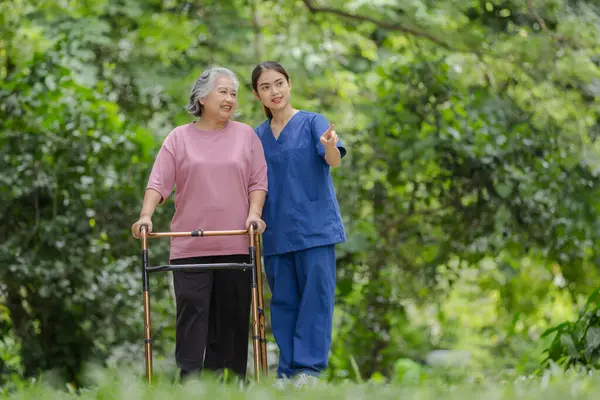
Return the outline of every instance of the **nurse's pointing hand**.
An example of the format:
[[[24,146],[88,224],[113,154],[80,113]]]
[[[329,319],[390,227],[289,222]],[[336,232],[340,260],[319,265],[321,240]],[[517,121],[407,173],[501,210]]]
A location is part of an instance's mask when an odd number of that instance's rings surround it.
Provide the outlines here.
[[[320,139],[320,143],[324,145],[326,147],[336,147],[338,142],[338,137],[333,129],[335,124],[331,124],[329,128],[321,135]]]

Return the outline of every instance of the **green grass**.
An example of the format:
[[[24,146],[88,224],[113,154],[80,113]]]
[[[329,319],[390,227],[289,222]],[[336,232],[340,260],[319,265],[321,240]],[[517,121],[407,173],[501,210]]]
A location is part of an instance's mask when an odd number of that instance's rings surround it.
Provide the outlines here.
[[[41,382],[17,385],[11,392],[0,397],[6,399],[66,400],[70,399],[93,400],[148,400],[161,399],[196,400],[200,399],[221,400],[249,399],[264,400],[284,398],[289,399],[350,399],[355,400],[366,399],[370,400],[403,399],[428,400],[454,399],[458,400],[483,399],[489,400],[514,399],[540,400],[569,399],[597,399],[600,392],[600,373],[564,373],[558,369],[536,378],[524,378],[509,382],[484,381],[475,383],[464,382],[450,385],[438,379],[425,380],[417,384],[392,384],[368,382],[361,384],[348,382],[328,383],[316,388],[295,389],[291,388],[284,391],[274,388],[272,378],[264,380],[259,384],[250,384],[242,388],[238,384],[232,383],[225,384],[209,379],[186,382],[182,384],[159,380],[149,388],[140,378],[121,372],[94,372],[93,383],[88,387],[75,392],[66,386],[60,387],[53,386],[50,382]]]

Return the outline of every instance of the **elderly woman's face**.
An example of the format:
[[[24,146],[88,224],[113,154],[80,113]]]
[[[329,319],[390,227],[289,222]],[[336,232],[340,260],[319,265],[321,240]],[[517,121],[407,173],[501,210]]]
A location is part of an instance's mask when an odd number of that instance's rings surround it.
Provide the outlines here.
[[[203,114],[208,117],[222,119],[220,120],[230,119],[234,112],[237,105],[237,93],[233,81],[229,78],[220,75],[215,81],[213,90],[210,92],[206,98],[200,100],[200,102],[203,106]]]

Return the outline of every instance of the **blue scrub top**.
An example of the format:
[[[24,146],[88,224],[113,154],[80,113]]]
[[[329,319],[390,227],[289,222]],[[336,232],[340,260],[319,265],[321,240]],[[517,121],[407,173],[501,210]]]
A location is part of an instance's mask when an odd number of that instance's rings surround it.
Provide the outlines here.
[[[335,244],[347,241],[330,171],[330,167],[325,160],[325,148],[320,142],[320,137],[329,127],[329,123],[325,117],[320,114],[299,110],[288,122],[276,140],[268,120],[259,125],[255,130],[263,145],[268,171],[268,193],[263,210],[263,219],[268,226],[263,235],[263,254],[267,256],[302,250],[313,247]],[[343,158],[347,152],[340,139],[337,146]]]

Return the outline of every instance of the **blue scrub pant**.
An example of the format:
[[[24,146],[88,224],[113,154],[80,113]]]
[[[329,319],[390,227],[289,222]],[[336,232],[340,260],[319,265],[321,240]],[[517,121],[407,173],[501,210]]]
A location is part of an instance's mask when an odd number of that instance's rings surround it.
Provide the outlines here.
[[[266,277],[272,293],[271,310],[272,330],[280,351],[278,377],[290,377],[301,372],[316,376],[320,375],[328,366],[328,359],[331,342],[336,280],[335,245],[328,245],[272,256],[265,256],[264,260]]]

